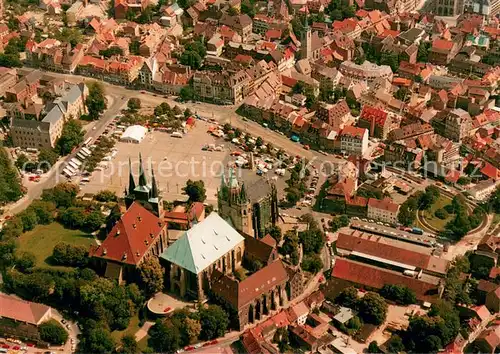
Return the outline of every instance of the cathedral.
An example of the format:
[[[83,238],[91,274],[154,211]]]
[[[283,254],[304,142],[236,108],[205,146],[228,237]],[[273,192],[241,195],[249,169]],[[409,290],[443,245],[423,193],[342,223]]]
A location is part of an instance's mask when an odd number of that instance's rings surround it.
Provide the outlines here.
[[[132,170],[132,165],[129,158],[129,184],[128,189],[125,189],[125,202],[127,210],[132,205],[134,201],[137,201],[147,209],[153,212],[156,216],[161,217],[163,216],[163,203],[158,188],[152,167],[151,168],[151,184],[148,183],[143,166],[142,157],[139,153],[139,175],[138,184],[136,185]]]
[[[230,221],[235,229],[245,234],[260,238],[264,237],[266,228],[276,224],[278,220],[278,212],[277,193],[275,185],[267,181],[260,179],[249,185],[238,181],[232,168],[229,173],[229,178],[222,174],[221,185],[218,191],[218,212],[220,216],[226,220]]]

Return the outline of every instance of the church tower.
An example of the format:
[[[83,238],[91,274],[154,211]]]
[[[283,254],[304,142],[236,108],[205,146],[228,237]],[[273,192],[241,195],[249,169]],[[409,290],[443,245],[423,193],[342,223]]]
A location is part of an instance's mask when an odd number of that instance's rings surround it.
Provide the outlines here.
[[[311,59],[312,57],[312,32],[310,27],[308,23],[308,17],[306,13],[304,32],[304,33],[301,40],[301,59]]]
[[[220,187],[218,191],[218,212],[221,217],[226,220],[230,220],[234,228],[239,231],[252,236],[254,233],[252,225],[252,206],[249,199],[248,199],[245,187],[243,183],[240,185],[232,169],[231,168],[228,180],[222,173]]]
[[[138,184],[136,185],[134,177],[133,177],[131,160],[129,158],[129,184],[128,189],[125,190],[125,203],[127,209],[136,201],[142,204],[147,209],[151,211],[156,215],[160,217],[163,215],[163,203],[161,195],[160,195],[156,180],[152,166],[150,167],[151,171],[151,175],[152,183],[148,184],[145,172],[143,166],[142,157],[139,153],[139,175]]]

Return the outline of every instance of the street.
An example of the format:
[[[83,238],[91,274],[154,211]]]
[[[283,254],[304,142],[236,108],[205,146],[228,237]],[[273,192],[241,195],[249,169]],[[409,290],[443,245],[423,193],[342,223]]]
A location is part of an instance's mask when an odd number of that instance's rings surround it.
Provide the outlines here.
[[[41,196],[43,190],[54,187],[57,183],[61,182],[61,176],[60,172],[67,161],[76,156],[76,152],[71,154],[60,159],[52,169],[47,174],[40,183],[35,184],[29,188],[27,194],[17,202],[7,207],[8,211],[7,214],[16,214],[28,207],[31,202]],[[101,119],[96,122],[95,129],[90,129],[85,135],[84,139],[90,138],[95,138],[102,134],[106,127],[120,112],[127,103],[127,99],[114,97],[111,104],[102,116]]]

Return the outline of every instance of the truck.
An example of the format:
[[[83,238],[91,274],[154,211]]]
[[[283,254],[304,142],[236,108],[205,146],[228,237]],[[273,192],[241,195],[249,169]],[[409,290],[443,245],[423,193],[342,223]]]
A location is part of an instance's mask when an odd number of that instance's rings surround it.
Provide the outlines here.
[[[415,227],[413,227],[410,232],[418,235],[423,235],[423,230],[419,228]]]

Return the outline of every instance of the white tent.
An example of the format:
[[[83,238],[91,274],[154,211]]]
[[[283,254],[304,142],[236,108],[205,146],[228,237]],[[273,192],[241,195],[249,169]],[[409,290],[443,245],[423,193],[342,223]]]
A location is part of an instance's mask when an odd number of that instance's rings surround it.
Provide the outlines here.
[[[128,127],[125,131],[121,136],[120,140],[124,142],[130,142],[137,143],[141,142],[144,138],[147,132],[147,128],[144,127],[139,125],[135,125]]]

